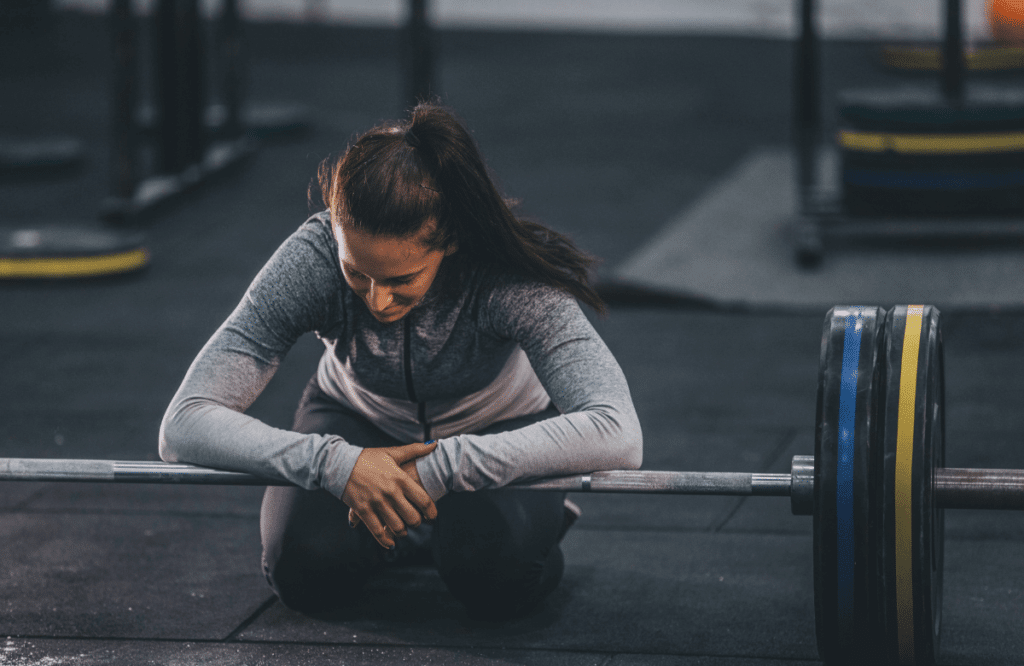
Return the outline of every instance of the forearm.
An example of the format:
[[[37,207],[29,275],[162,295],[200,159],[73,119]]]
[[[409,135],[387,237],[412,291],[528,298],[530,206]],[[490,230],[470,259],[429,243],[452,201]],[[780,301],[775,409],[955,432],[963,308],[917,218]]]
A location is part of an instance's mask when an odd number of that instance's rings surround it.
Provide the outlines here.
[[[631,403],[616,407],[605,405],[559,416],[504,433],[483,435],[461,435],[439,440],[437,449],[430,455],[418,460],[417,467],[423,485],[433,500],[449,492],[468,491],[500,487],[526,479],[573,474],[608,469],[637,469],[642,461],[642,437],[639,423]]]
[[[350,445],[338,436],[296,433],[271,427],[251,417],[201,398],[193,398],[174,402],[165,417],[160,429],[159,448],[161,459],[170,462],[186,462],[214,468],[243,472],[270,479],[283,480],[309,490],[322,487],[340,498],[361,449]]]
[[[340,498],[361,449],[350,445],[339,436],[319,434],[302,434],[272,427],[244,413],[271,379],[278,365],[277,359],[266,361],[233,350],[232,335],[222,329],[204,348],[193,363],[165,413],[160,429],[159,448],[162,459],[249,473],[272,479],[284,480],[307,489],[323,487]]]
[[[273,479],[282,479],[308,489],[323,487],[340,497],[360,449],[350,446],[341,437],[290,432],[269,426],[244,414],[267,385],[290,348],[304,334],[326,328],[341,318],[338,294],[341,284],[328,227],[312,219],[290,235],[256,276],[238,305],[197,355],[170,404],[161,425],[159,442],[161,458],[250,473]]]

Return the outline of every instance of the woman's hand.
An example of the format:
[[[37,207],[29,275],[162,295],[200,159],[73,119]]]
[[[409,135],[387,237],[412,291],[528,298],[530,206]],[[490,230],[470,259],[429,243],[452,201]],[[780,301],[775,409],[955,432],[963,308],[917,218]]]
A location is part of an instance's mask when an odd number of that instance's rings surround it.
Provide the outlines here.
[[[415,466],[416,459],[432,452],[437,444],[414,443],[405,446],[381,448],[365,448],[360,454],[350,476],[341,500],[350,507],[349,518],[351,524],[365,523],[370,532],[382,546],[389,549],[393,547],[395,539],[406,535],[406,526],[415,527],[421,523],[421,517],[431,521],[437,517],[436,508],[420,482]]]
[[[416,466],[417,457],[405,463],[400,465],[400,469],[407,474],[421,487],[423,487]],[[352,508],[350,509],[348,516],[350,526],[354,528],[362,521]],[[428,519],[433,520],[436,516],[436,511],[433,517]],[[433,441],[428,445],[435,445]],[[404,534],[397,536],[406,536]],[[410,525],[414,527],[417,525]]]

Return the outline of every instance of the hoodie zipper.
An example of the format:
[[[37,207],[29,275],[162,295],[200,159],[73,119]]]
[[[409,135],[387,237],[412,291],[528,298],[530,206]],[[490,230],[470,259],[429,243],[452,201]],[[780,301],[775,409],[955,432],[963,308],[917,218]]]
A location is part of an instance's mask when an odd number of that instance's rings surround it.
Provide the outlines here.
[[[413,383],[412,368],[411,339],[412,335],[411,326],[411,317],[407,316],[404,321],[404,367],[407,390],[410,400],[414,402],[418,403],[418,421],[422,426],[424,434],[423,442],[431,440],[430,431],[430,425],[427,421],[426,417],[425,402],[422,402],[417,399]]]

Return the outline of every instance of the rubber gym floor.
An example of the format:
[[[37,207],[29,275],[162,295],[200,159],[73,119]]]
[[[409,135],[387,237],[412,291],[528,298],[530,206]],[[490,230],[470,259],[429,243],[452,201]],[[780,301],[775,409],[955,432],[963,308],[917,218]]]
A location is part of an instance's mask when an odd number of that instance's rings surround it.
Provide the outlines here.
[[[331,618],[307,618],[277,604],[259,571],[259,488],[0,483],[0,664],[469,664],[749,666],[816,663],[810,518],[791,516],[787,498],[575,496],[585,514],[563,541],[567,565],[562,585],[541,607],[524,619],[493,625],[466,616],[430,568],[395,569],[373,582],[353,607]],[[153,263],[144,273],[68,283],[0,283],[0,456],[157,460],[157,428],[164,409],[195,353],[234,306],[266,258],[309,212],[305,191],[320,160],[343,149],[349,136],[401,111],[397,32],[382,29],[251,24],[248,100],[302,102],[310,107],[315,127],[304,135],[265,142],[249,162],[150,218],[143,227]],[[444,99],[465,117],[508,194],[522,200],[524,211],[573,236],[580,245],[605,259],[599,277],[610,285],[615,269],[758,149],[784,149],[790,140],[791,46],[783,40],[713,36],[447,31],[439,33],[438,82]],[[723,306],[712,299],[654,297],[646,292],[612,288],[611,314],[593,320],[629,378],[645,437],[644,468],[788,473],[791,456],[812,453],[822,309]],[[0,225],[7,229],[70,220],[92,227],[108,188],[110,64],[106,25],[100,18],[64,12],[46,29],[19,31],[0,38],[0,130],[9,134],[70,134],[84,140],[88,158],[81,170],[45,178],[0,180]],[[1018,308],[981,306],[945,309],[948,466],[1024,468],[1024,318]],[[1018,513],[951,511],[947,515],[942,664],[1020,664],[1024,659],[1024,518]],[[827,41],[823,53],[826,100],[842,86],[892,83],[902,78],[876,66],[876,42]],[[286,428],[296,401],[318,358],[318,341],[303,338],[250,413]]]

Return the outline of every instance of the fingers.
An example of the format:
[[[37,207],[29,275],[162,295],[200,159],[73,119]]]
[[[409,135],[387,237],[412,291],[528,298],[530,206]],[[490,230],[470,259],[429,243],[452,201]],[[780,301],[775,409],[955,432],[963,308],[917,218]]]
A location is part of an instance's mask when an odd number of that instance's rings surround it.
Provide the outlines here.
[[[341,498],[349,507],[349,523],[353,528],[361,522],[384,548],[393,548],[396,539],[406,536],[408,527],[418,527],[424,518],[434,520],[437,516],[436,507],[420,482],[414,465],[416,460],[434,450],[435,444],[416,444],[382,449],[364,449],[357,460]]]
[[[395,538],[377,520],[372,514],[367,517],[368,520],[364,523],[371,534],[378,543],[384,548],[389,550],[395,547]]]
[[[422,522],[423,513],[411,504],[403,504],[395,508],[406,527],[418,527]],[[348,519],[349,527],[354,528],[363,522],[359,514],[350,508],[348,514]],[[433,516],[427,519],[432,520],[436,517],[436,509]]]
[[[375,511],[369,511],[359,514],[360,521],[364,523],[368,531],[381,546],[387,549],[393,548],[398,538],[406,536],[407,532],[402,521],[393,510],[381,508]]]
[[[423,517],[421,511],[415,506],[407,501],[398,501],[394,507],[395,510],[405,526],[412,528],[418,527],[422,522]]]
[[[416,466],[416,460],[432,452],[436,447],[436,441],[424,443],[416,443],[400,447],[389,447],[386,451],[414,483],[404,486],[407,497],[417,509],[423,517],[429,520],[436,519],[436,508],[423,487]]]
[[[436,442],[427,443],[415,443],[407,445],[395,447],[389,447],[384,449],[395,461],[400,466],[409,461],[430,454],[436,447]]]
[[[398,501],[393,508],[393,512],[376,512],[369,514],[377,520],[370,520],[369,515],[366,521],[354,510],[350,508],[348,514],[348,520],[350,528],[355,528],[361,523],[366,523],[368,528],[379,540],[385,536],[403,537],[407,535],[407,527],[416,528],[422,523],[422,514],[415,506],[407,502]],[[369,526],[374,523],[379,524],[388,532],[383,536],[378,529],[377,533]],[[384,520],[379,519],[381,514],[385,516]],[[435,509],[432,517],[437,517]]]
[[[428,520],[435,520],[437,516],[437,511],[433,501],[419,482],[407,476],[407,478],[402,484],[406,496],[402,499],[411,504],[419,514]]]

